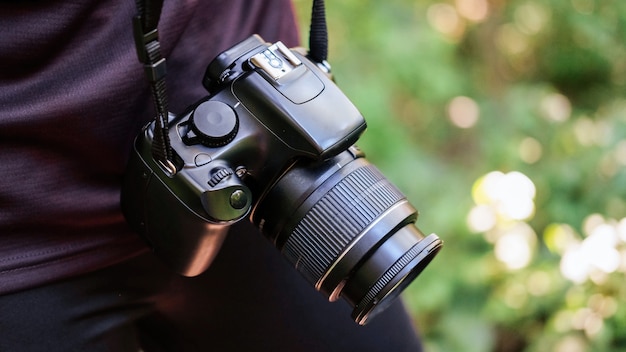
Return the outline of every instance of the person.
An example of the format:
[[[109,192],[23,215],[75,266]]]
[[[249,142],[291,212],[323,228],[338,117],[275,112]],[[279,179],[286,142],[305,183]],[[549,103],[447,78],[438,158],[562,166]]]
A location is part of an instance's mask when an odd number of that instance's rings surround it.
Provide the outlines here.
[[[130,231],[119,208],[120,187],[133,139],[154,113],[149,88],[135,51],[130,20],[136,12],[133,0],[101,0],[97,1],[10,1],[0,3],[0,162],[3,171],[0,183],[0,351],[420,351],[421,344],[409,317],[399,301],[363,328],[351,321],[347,303],[330,303],[310,286],[249,223],[243,221],[233,227],[215,261],[204,274],[191,278],[181,277],[162,264],[135,233]],[[207,65],[218,53],[256,32],[270,42],[280,40],[288,46],[298,45],[298,33],[292,6],[287,0],[189,2],[165,0],[159,27],[161,46],[168,65],[167,82],[170,110],[177,113],[207,94],[200,83]]]

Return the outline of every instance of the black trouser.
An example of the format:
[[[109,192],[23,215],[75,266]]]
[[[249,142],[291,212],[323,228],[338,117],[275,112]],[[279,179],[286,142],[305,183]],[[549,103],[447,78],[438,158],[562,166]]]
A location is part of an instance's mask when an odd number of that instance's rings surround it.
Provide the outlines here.
[[[419,342],[408,317],[400,303],[395,304],[364,327],[357,326],[350,318],[350,307],[344,302],[329,303],[290,266],[267,241],[245,225],[232,230],[215,262],[206,273],[194,278],[185,278],[171,273],[150,253],[125,263],[82,276],[45,286],[0,297],[0,351],[180,351],[395,351],[421,351]]]

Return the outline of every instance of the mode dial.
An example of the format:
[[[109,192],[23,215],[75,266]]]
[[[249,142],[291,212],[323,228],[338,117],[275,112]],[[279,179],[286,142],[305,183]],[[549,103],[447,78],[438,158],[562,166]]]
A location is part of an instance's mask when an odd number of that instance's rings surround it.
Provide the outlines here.
[[[202,144],[208,147],[220,147],[225,145],[232,141],[238,132],[239,122],[236,114],[230,106],[222,102],[216,101],[205,101],[196,107],[190,117],[191,127],[194,133]]]

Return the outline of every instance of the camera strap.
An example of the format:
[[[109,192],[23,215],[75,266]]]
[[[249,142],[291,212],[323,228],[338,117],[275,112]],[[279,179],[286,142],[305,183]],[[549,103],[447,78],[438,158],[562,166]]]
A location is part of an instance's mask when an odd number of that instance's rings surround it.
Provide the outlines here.
[[[158,37],[158,24],[164,0],[136,0],[137,14],[133,19],[134,38],[139,61],[144,64],[144,71],[150,84],[156,111],[152,149],[153,158],[168,172],[172,175],[177,171],[173,161],[173,155],[168,132],[168,105],[165,81],[166,71],[165,59],[161,53]]]
[[[318,63],[327,65],[326,61],[328,54],[328,41],[327,26],[325,14],[325,5],[323,0],[314,0],[313,2],[309,36],[309,57]]]

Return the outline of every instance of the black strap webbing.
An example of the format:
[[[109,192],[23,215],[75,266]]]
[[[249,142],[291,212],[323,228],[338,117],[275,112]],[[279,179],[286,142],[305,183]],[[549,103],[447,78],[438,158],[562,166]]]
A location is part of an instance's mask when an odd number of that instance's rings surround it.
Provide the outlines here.
[[[325,13],[325,5],[323,0],[313,0],[309,37],[309,57],[318,63],[322,63],[327,60],[328,52],[328,42],[327,27]]]
[[[158,39],[158,26],[163,0],[136,0],[138,14],[133,18],[134,35],[138,58],[144,65],[144,70],[150,84],[156,111],[152,152],[153,158],[160,163],[171,174],[177,173],[172,160],[172,149],[170,143],[168,129],[168,112],[167,95],[165,81],[166,71],[165,58],[162,56]]]

